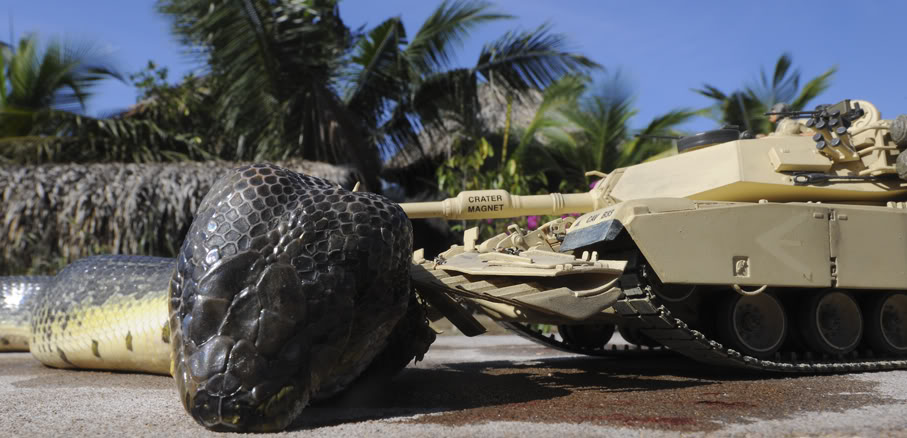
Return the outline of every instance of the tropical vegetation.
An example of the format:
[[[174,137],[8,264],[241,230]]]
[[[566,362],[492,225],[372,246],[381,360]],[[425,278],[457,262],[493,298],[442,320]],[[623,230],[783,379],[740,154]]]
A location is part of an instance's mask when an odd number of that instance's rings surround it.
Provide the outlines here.
[[[12,160],[29,162],[51,160],[64,148],[76,149],[80,146],[63,141],[71,132],[73,119],[66,116],[85,109],[86,102],[92,95],[97,84],[104,79],[124,79],[97,50],[92,44],[58,40],[52,40],[42,47],[36,35],[29,35],[19,40],[18,44],[0,42],[0,160]],[[69,156],[76,156],[79,151],[68,151]]]
[[[588,70],[597,64],[566,50],[564,38],[544,26],[531,31],[510,31],[485,46],[474,66],[456,67],[451,61],[460,42],[476,27],[512,17],[492,11],[489,3],[469,0],[443,2],[410,38],[399,17],[393,17],[364,32],[351,30],[342,20],[335,0],[290,1],[250,0],[236,1],[160,0],[157,8],[173,22],[173,29],[190,51],[205,61],[201,76],[190,76],[175,86],[164,83],[153,66],[138,77],[144,96],[138,107],[111,119],[95,120],[82,116],[56,117],[44,125],[55,128],[58,141],[65,133],[90,150],[107,149],[107,155],[68,152],[71,160],[155,161],[176,159],[275,160],[297,157],[333,163],[348,163],[368,177],[367,185],[375,190],[382,160],[394,152],[420,150],[420,132],[456,118],[466,133],[475,125],[474,115],[480,104],[476,96],[480,84],[490,84],[515,95],[547,86],[564,74]],[[21,161],[21,154],[6,156]]]
[[[741,89],[726,93],[711,85],[704,84],[702,88],[694,91],[715,101],[712,110],[713,118],[723,124],[736,126],[756,134],[765,134],[771,132],[772,126],[765,113],[777,103],[787,103],[792,111],[804,110],[809,103],[829,87],[837,67],[830,68],[820,75],[810,79],[801,89],[800,84],[801,74],[799,70],[792,68],[793,64],[791,54],[785,53],[779,57],[770,76],[762,69],[757,83],[745,86]]]
[[[437,170],[438,187],[449,196],[455,196],[460,190],[503,189],[517,195],[533,194],[554,191],[568,192],[587,191],[591,182],[585,173],[592,171],[610,172],[616,168],[635,164],[670,149],[673,143],[665,138],[679,135],[678,126],[702,112],[686,109],[677,109],[656,117],[641,129],[632,129],[630,119],[637,114],[630,89],[617,73],[603,76],[598,82],[587,76],[567,75],[544,90],[534,115],[524,128],[513,127],[511,113],[512,105],[508,105],[506,121],[502,134],[491,132],[478,139],[469,152],[452,155]],[[482,232],[493,234],[503,231],[503,225],[476,222]],[[539,218],[522,222],[533,229]]]

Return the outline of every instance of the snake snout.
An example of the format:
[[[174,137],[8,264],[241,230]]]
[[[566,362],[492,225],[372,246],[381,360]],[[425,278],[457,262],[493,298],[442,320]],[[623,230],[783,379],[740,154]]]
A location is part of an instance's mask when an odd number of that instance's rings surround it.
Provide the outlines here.
[[[209,429],[223,431],[273,431],[285,429],[308,403],[311,389],[308,367],[303,359],[307,351],[305,337],[298,336],[286,344],[276,359],[265,360],[248,340],[241,340],[235,344],[225,341],[214,340],[215,346],[208,351],[199,350],[190,362],[190,372],[195,378],[193,369],[197,365],[202,373],[216,371],[205,379],[194,395],[186,398],[186,408],[197,421]],[[223,354],[228,347],[229,353]]]
[[[185,407],[198,422],[211,429],[257,431],[284,429],[304,408],[312,391],[309,364],[311,344],[307,329],[307,304],[304,298],[306,288],[292,267],[278,262],[262,267],[258,254],[251,253],[226,259],[212,267],[207,275],[194,287],[191,281],[182,286],[195,289],[182,304],[185,314],[180,323],[178,354],[185,359],[178,362],[176,377],[184,396]]]

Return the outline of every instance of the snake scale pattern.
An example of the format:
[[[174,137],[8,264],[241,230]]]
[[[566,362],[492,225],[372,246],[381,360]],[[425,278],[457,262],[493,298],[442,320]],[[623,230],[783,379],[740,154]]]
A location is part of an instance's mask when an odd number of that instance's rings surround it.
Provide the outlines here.
[[[95,256],[75,262],[52,278],[8,277],[0,280],[0,349],[28,348],[37,359],[52,367],[129,370],[173,375],[184,407],[197,422],[214,431],[276,431],[288,427],[310,401],[328,397],[355,383],[357,378],[393,375],[413,359],[420,360],[435,337],[411,288],[408,272],[412,250],[411,224],[399,206],[377,194],[347,191],[321,179],[262,164],[236,169],[217,182],[203,200],[176,259],[130,256]]]

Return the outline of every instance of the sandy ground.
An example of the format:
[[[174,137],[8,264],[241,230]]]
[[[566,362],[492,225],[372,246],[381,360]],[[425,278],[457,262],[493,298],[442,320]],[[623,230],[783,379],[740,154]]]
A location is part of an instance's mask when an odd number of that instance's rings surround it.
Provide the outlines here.
[[[559,436],[656,436],[907,436],[907,371],[827,376],[789,377],[740,373],[707,367],[670,354],[605,359],[569,355],[538,346],[513,336],[442,337],[434,344],[425,361],[411,366],[388,385],[361,389],[325,404],[309,408],[286,435],[311,437],[360,436]],[[0,436],[97,436],[213,436],[192,421],[179,404],[171,378],[135,374],[55,370],[43,366],[24,353],[0,354]]]

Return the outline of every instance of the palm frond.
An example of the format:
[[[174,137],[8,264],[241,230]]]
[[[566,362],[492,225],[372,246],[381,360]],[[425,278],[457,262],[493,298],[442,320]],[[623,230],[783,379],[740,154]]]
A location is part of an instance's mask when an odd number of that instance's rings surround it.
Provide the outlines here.
[[[444,0],[424,22],[405,49],[404,54],[412,67],[415,75],[422,76],[436,72],[450,67],[454,49],[458,48],[470,31],[482,24],[495,21],[513,18],[509,15],[489,12],[491,4],[485,1],[471,0]]]
[[[303,156],[309,159],[333,162],[373,163],[369,169],[359,168],[363,174],[378,175],[374,146],[364,141],[368,127],[383,112],[380,107],[383,97],[359,94],[363,104],[380,106],[361,110],[346,105],[338,98],[337,85],[338,73],[352,47],[351,33],[341,20],[335,1],[247,0],[212,2],[205,0],[163,0],[158,9],[174,18],[174,30],[186,40],[203,44],[212,73],[218,75],[215,109],[224,130],[244,139],[233,148],[237,158],[276,159],[291,156]]]
[[[723,101],[727,99],[727,95],[716,87],[706,84],[704,84],[702,89],[691,89],[695,92],[706,97],[713,99],[717,101]]]
[[[800,74],[799,70],[792,69],[792,60],[790,54],[784,53],[777,60],[770,81],[768,78],[764,68],[760,69],[760,83],[746,87],[745,91],[749,93],[752,97],[760,102],[767,108],[778,102],[788,103],[794,98],[799,86]]]
[[[644,161],[673,147],[671,140],[651,138],[654,136],[674,136],[680,134],[675,129],[680,125],[699,115],[703,115],[703,110],[676,109],[656,117],[631,140],[626,143],[621,149],[620,154],[616,161],[616,167],[623,167]]]
[[[18,49],[14,51],[5,47],[0,65],[0,89],[2,96],[0,103],[0,135],[10,137],[26,137],[36,135],[56,135],[54,126],[40,125],[43,112],[53,110],[80,111],[84,109],[86,101],[92,94],[93,89],[99,82],[110,78],[123,80],[122,76],[98,51],[95,45],[71,41],[51,40],[44,48],[39,47],[37,36],[29,35],[19,41]]]
[[[565,121],[559,111],[569,105],[576,103],[586,89],[586,85],[589,79],[583,76],[568,75],[552,84],[544,90],[542,100],[535,113],[532,120],[523,133],[520,140],[518,148],[520,149],[531,142],[532,138],[540,132],[553,127],[561,126]]]
[[[795,86],[799,76],[799,72],[795,70],[788,78],[787,75],[788,71],[792,67],[792,62],[790,54],[785,53],[777,60],[774,72],[773,79],[771,84],[773,88],[782,88],[788,81],[793,80]]]
[[[6,43],[0,42],[0,108],[5,108],[8,104],[7,99],[8,91],[8,87],[7,83],[8,79],[7,70],[13,54],[11,48]]]
[[[358,41],[351,62],[356,66],[355,77],[352,81],[353,85],[348,92],[345,103],[348,107],[360,109],[358,113],[366,117],[369,126],[377,127],[381,118],[391,109],[393,101],[399,99],[405,90],[405,84],[401,83],[401,70],[405,70],[400,47],[406,40],[406,33],[401,20],[395,17],[387,20],[373,29],[363,38]]]
[[[477,117],[480,111],[480,103],[478,97],[478,86],[475,73],[472,69],[460,68],[432,75],[420,83],[408,105],[412,115],[417,116],[422,125],[429,129],[433,127],[439,128],[447,124],[454,123],[459,126],[463,134],[477,140],[481,135],[481,127]]]
[[[519,32],[509,32],[497,40],[483,47],[474,69],[489,82],[518,92],[530,89],[543,89],[563,76],[598,68],[600,65],[579,54],[571,53],[567,50],[566,38],[562,35],[551,33],[549,25],[543,25],[533,31]]]
[[[838,67],[833,67],[822,74],[812,79],[804,85],[795,99],[791,103],[792,110],[803,110],[807,104],[829,88],[832,76],[836,73]]]

